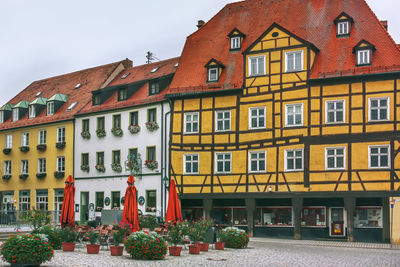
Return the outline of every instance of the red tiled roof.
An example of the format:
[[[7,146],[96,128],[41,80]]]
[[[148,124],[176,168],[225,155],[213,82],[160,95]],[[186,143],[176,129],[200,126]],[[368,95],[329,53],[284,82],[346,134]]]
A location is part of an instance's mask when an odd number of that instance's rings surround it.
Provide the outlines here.
[[[239,29],[246,37],[243,42],[241,51],[245,50],[259,38],[272,24],[276,23],[292,33],[316,46],[319,50],[310,78],[320,78],[335,74],[340,76],[344,73],[351,75],[385,72],[389,69],[396,69],[400,64],[400,50],[383,26],[364,0],[247,0],[226,5],[223,9],[201,28],[188,37],[181,56],[180,63],[171,86],[171,92],[191,91],[193,87],[203,87],[203,90],[216,90],[209,87],[204,66],[212,57],[226,66],[221,75],[219,84],[211,86],[223,88],[237,88],[243,85],[243,56],[241,52],[229,52],[230,44],[227,35],[235,28]],[[377,49],[372,56],[372,67],[356,67],[355,56],[352,52],[354,46],[363,39],[374,45]],[[343,11],[354,19],[350,37],[342,38],[337,38],[334,20]]]
[[[118,101],[118,91],[116,90],[105,102],[100,105],[92,106],[92,102],[89,102],[78,114],[83,114],[95,112],[140,105],[157,102],[161,101],[165,99],[165,95],[168,91],[169,87],[166,88],[157,95],[149,95],[149,80],[158,78],[169,75],[174,74],[176,70],[175,65],[179,62],[179,57],[173,58],[154,63],[128,68],[123,71],[118,75],[115,78],[107,87],[129,84],[142,81],[146,82],[130,97],[124,101]],[[129,72],[129,75],[124,79],[120,78]],[[159,68],[154,73],[150,72],[156,68]]]
[[[36,81],[31,84],[7,103],[16,104],[23,100],[31,102],[37,98],[36,95],[41,92],[40,97],[46,98],[48,99],[57,93],[67,95],[68,99],[57,111],[54,115],[48,116],[46,114],[46,109],[42,110],[35,118],[28,119],[28,112],[16,122],[12,122],[10,118],[0,125],[0,130],[27,126],[72,119],[77,112],[91,100],[91,91],[101,88],[113,72],[117,71],[117,67],[121,64],[126,68],[132,66],[132,61],[127,59],[122,61],[96,67],[54,77]],[[77,102],[76,106],[71,111],[67,111],[67,109],[73,102]],[[76,84],[82,84],[79,88],[75,89]]]

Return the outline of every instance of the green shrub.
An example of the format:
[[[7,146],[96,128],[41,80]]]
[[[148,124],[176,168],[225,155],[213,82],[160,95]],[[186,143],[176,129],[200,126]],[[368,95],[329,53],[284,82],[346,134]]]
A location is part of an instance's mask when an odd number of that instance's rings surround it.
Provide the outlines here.
[[[19,234],[20,235],[11,235],[1,246],[1,253],[3,260],[11,264],[32,264],[39,265],[44,262],[50,261],[53,256],[54,252],[53,248],[48,242],[46,235],[40,234],[32,234],[34,235],[27,234],[23,235]]]
[[[24,222],[31,225],[33,229],[34,230],[38,229],[40,226],[49,224],[51,219],[49,215],[46,211],[37,210],[35,209],[31,209],[33,210],[28,210],[23,217],[23,222]]]
[[[89,231],[85,234],[84,239],[86,241],[93,245],[98,243],[100,235],[98,231],[92,230],[90,231]]]
[[[171,240],[171,244],[176,246],[177,245],[180,243],[182,243],[184,236],[186,224],[185,224],[181,222],[177,222],[176,224],[168,224],[168,228],[169,236]]]
[[[55,250],[57,250],[61,249],[62,243],[62,239],[60,235],[60,229],[56,227],[49,225],[44,225],[35,230],[32,231],[32,234],[45,234],[47,237],[49,242]]]
[[[164,259],[167,252],[167,243],[165,239],[160,235],[153,232],[147,233],[142,231],[138,231],[131,234],[124,242],[125,250],[130,254],[132,258],[142,260],[159,260]]]
[[[217,233],[220,241],[221,242],[225,242],[225,247],[232,248],[243,248],[247,247],[249,240],[249,236],[244,230],[238,229],[234,227],[228,227]]]
[[[197,222],[196,227],[198,227],[200,234],[200,240],[204,242],[206,237],[207,232],[210,230],[213,225],[213,221],[205,218],[202,218]]]
[[[188,231],[188,235],[191,241],[194,242],[198,242],[202,240],[202,229],[200,229],[199,224],[198,222],[192,222],[189,226]]]
[[[62,241],[62,242],[71,243],[76,241],[77,233],[75,230],[68,227],[64,227],[60,232],[60,234]]]
[[[124,232],[119,230],[114,230],[111,232],[112,238],[112,244],[115,246],[119,246],[122,242],[123,244],[124,236]]]
[[[160,226],[159,225],[157,222],[157,218],[155,216],[143,215],[144,216],[139,216],[139,222],[140,228],[147,228],[151,230],[151,231],[155,230],[153,229]]]

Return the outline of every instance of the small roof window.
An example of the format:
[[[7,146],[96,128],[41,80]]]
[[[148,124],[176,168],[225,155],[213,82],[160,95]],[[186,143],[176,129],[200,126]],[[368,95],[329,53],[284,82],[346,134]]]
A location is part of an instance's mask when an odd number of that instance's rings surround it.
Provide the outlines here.
[[[78,102],[73,102],[67,109],[67,111],[70,111],[76,106]]]
[[[174,66],[176,69],[179,65],[179,62],[177,62]]]
[[[152,68],[151,73],[157,72],[156,71],[160,68],[158,67],[157,67],[153,69]]]
[[[77,89],[81,87],[81,83],[79,83],[73,88],[76,89]]]
[[[242,46],[242,42],[245,37],[245,35],[236,28],[234,28],[228,35],[228,36],[230,39],[230,51],[235,51],[240,50]]]
[[[37,93],[36,96],[36,97],[40,96],[42,92],[41,91]]]
[[[361,66],[370,65],[372,64],[372,60],[373,54],[376,50],[375,46],[367,41],[366,40],[362,40],[353,48],[353,52],[356,56],[356,66]]]
[[[124,79],[130,75],[129,71],[128,73],[126,73],[120,78],[123,79]]]
[[[346,37],[350,36],[351,27],[354,22],[353,18],[344,12],[342,12],[334,21],[335,24],[337,28],[337,37]]]

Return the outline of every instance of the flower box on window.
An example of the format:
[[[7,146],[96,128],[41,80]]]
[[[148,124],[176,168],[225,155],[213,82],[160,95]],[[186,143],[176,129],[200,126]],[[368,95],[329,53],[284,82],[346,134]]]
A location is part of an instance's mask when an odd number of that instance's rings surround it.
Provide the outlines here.
[[[29,146],[23,146],[19,147],[20,151],[25,153],[26,152],[30,151],[29,150]]]
[[[3,151],[3,153],[7,155],[10,154],[12,149],[10,148],[4,148]]]
[[[112,163],[111,166],[113,171],[118,172],[122,172],[122,166],[118,163]]]
[[[54,174],[55,178],[64,178],[65,174],[65,172],[59,171],[55,171]]]
[[[104,165],[97,164],[95,167],[98,172],[100,172],[104,173],[105,172],[105,168]]]
[[[9,180],[11,177],[11,175],[7,174],[5,175],[3,175],[2,178],[4,180]]]
[[[81,170],[85,172],[89,172],[90,168],[89,165],[81,165]]]
[[[141,127],[140,126],[135,124],[136,125],[130,125],[128,128],[128,129],[130,132],[130,133],[134,134],[139,132],[141,129]]]
[[[127,161],[126,164],[126,168],[131,171],[133,170],[135,173],[139,173],[140,171],[141,166],[140,165],[137,161],[133,160],[135,161]]]
[[[147,122],[146,124],[146,128],[150,131],[154,131],[158,129],[159,127],[158,123],[155,121],[151,121],[153,122]]]
[[[46,177],[46,173],[37,173],[36,176],[37,178],[41,179]]]
[[[106,134],[105,129],[97,129],[96,132],[97,137],[101,138],[106,136]]]
[[[91,135],[89,131],[82,131],[81,134],[82,138],[86,139],[90,139]]]
[[[153,170],[157,168],[158,168],[158,162],[154,160],[146,160],[145,163],[145,165],[148,169]]]
[[[28,178],[28,174],[21,174],[20,173],[19,178],[24,180]]]
[[[64,142],[57,142],[56,144],[56,148],[61,149],[65,147],[66,143]]]
[[[37,144],[37,148],[36,146],[37,150],[41,151],[45,151],[47,149],[47,145],[45,144],[39,144],[38,146]]]
[[[118,137],[122,137],[123,133],[123,130],[120,128],[112,128],[111,131],[114,136]]]
[[[147,207],[146,210],[146,212],[156,212],[156,208],[154,207]]]

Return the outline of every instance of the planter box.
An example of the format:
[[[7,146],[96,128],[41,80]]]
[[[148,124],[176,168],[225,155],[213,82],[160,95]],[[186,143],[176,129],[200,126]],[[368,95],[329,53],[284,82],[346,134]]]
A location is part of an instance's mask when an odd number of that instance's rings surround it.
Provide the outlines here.
[[[110,246],[111,256],[122,256],[124,248],[123,246]]]
[[[65,251],[74,251],[75,247],[75,242],[70,243],[68,242],[62,242],[62,250]]]
[[[3,151],[3,153],[7,155],[10,154],[12,149],[10,148],[4,148]]]
[[[19,147],[20,151],[25,153],[29,151],[29,149],[30,151],[29,146],[23,146]]]
[[[90,254],[97,254],[99,253],[100,245],[101,244],[88,244],[86,245],[87,251],[87,253]]]
[[[206,252],[208,251],[209,247],[209,243],[202,243],[198,246],[200,246],[200,250]]]
[[[168,247],[169,251],[169,255],[172,256],[180,256],[181,254],[182,247],[178,246],[170,246]]]
[[[195,244],[191,244],[190,246],[189,244],[189,254],[200,254],[200,246]]]
[[[36,146],[37,150],[40,151],[45,151],[47,147],[47,145],[45,144],[40,144]]]
[[[215,249],[218,250],[224,250],[225,244],[224,242],[215,242],[214,246],[215,244]]]
[[[56,144],[56,148],[61,149],[65,147],[66,143],[64,142],[59,142],[57,143]]]

